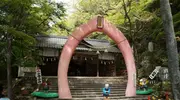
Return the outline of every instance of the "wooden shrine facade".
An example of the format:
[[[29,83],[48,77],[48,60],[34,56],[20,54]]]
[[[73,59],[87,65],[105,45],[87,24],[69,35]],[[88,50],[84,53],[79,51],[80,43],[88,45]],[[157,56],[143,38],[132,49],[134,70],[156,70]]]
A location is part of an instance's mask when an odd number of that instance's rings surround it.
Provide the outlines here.
[[[84,39],[78,46],[75,51],[71,59],[71,61],[69,65],[68,75],[71,76],[116,76],[116,57],[121,54],[120,53],[119,49],[118,49],[115,47],[111,47],[110,43],[106,40],[92,39]],[[58,62],[60,57],[61,51],[67,39],[67,37],[51,36],[37,36],[37,38],[38,42],[37,47],[41,49],[42,51],[40,54],[43,60],[44,64],[39,66],[42,70],[42,75],[47,76],[56,76],[57,74]]]

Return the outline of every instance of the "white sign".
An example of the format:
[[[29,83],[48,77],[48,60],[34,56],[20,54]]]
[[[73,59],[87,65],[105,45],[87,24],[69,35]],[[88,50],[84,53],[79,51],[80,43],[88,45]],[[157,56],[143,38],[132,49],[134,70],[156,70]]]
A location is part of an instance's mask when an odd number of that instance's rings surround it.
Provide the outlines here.
[[[27,72],[35,72],[36,70],[36,68],[34,67],[18,67],[18,77],[24,77],[24,73]]]
[[[153,72],[149,75],[149,78],[152,79],[158,74],[161,67],[162,66],[157,66]]]
[[[164,67],[161,67],[161,70],[159,72],[159,78],[163,81],[168,80],[169,79],[169,75],[168,68]]]
[[[42,84],[42,77],[41,70],[42,69],[38,68],[37,67],[36,72],[37,84]]]

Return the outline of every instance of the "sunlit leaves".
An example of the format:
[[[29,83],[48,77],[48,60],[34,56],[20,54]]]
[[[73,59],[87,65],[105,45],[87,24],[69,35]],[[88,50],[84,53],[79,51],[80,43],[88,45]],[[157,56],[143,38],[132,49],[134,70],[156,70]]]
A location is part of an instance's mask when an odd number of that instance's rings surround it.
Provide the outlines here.
[[[34,47],[36,43],[36,41],[35,36],[39,34],[43,34],[47,32],[50,28],[49,26],[49,22],[53,21],[54,23],[58,23],[65,15],[65,10],[62,4],[60,3],[50,2],[47,0],[12,0],[14,1],[8,0],[1,0],[0,7],[0,37],[2,37],[0,40],[1,47],[0,48],[0,52],[1,54],[0,59],[6,56],[6,51],[5,53],[7,47],[6,40],[7,33],[11,35],[13,37],[12,42],[12,47],[13,61],[13,65],[18,66],[27,66],[27,64],[32,67],[34,67],[40,60],[38,55],[39,51]],[[59,27],[55,29],[57,30]],[[0,66],[3,65],[2,63]]]

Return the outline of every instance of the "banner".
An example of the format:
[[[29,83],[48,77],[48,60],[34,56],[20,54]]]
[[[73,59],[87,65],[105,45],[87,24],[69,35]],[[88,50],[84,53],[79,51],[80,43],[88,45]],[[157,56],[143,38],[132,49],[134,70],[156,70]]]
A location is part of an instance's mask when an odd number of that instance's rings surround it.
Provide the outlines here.
[[[38,68],[37,67],[36,72],[37,84],[42,84],[42,77],[41,70],[42,69]]]

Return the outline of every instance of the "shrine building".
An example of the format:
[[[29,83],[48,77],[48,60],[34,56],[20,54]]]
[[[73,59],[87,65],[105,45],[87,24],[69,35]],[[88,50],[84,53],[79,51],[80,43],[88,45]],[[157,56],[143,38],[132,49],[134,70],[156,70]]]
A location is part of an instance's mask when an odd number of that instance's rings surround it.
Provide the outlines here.
[[[68,76],[116,76],[117,74],[117,57],[118,59],[121,55],[122,56],[119,49],[115,47],[112,46],[108,40],[92,39],[85,38],[85,39],[81,41],[81,42],[77,47],[72,57],[69,65]],[[43,64],[38,66],[42,69],[42,75],[45,76],[57,76],[58,64],[60,56],[62,49],[68,38],[69,37],[55,36],[37,36],[37,47],[42,51],[39,55],[42,57],[43,63]]]

